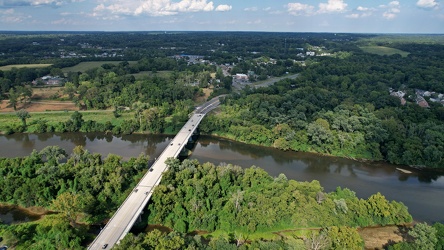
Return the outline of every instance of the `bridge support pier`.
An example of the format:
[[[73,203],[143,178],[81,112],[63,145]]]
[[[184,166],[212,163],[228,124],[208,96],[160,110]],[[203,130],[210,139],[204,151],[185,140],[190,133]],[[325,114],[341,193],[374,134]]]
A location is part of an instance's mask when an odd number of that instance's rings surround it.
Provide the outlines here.
[[[142,221],[142,218],[143,210],[139,215],[137,221],[139,223],[143,222]]]

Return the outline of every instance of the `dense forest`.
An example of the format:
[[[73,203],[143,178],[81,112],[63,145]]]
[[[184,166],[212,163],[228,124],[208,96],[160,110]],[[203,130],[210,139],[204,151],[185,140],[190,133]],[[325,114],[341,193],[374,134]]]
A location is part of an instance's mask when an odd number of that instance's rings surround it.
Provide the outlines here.
[[[420,45],[412,47],[412,55],[404,58],[397,55],[389,56],[381,56],[357,53],[345,59],[331,58],[324,58],[317,63],[307,67],[295,81],[287,79],[267,88],[249,89],[226,98],[221,112],[205,120],[201,127],[204,132],[216,134],[249,143],[271,146],[285,150],[309,151],[354,158],[361,158],[377,160],[386,160],[392,163],[440,168],[444,163],[444,108],[442,104],[432,103],[430,108],[422,108],[415,103],[416,95],[408,90],[407,105],[401,105],[400,99],[389,95],[389,88],[397,89],[409,89],[418,88],[444,92],[443,75],[441,70],[443,59],[444,53],[438,49],[432,58],[420,52],[436,46]],[[420,46],[420,50],[417,55],[413,50]]]
[[[175,230],[167,235],[154,231],[145,236],[141,235],[135,240],[130,236],[118,246],[123,249],[134,244],[147,245],[153,247],[164,244],[166,249],[186,249],[186,247],[207,245],[203,238],[186,236],[192,231],[221,232],[239,234],[232,239],[246,244],[244,236],[260,232],[269,232],[295,228],[322,228],[319,234],[326,234],[329,238],[354,236],[346,241],[361,247],[362,240],[356,231],[355,226],[398,224],[411,222],[412,218],[403,204],[394,201],[388,202],[379,192],[366,199],[358,199],[352,190],[338,188],[333,193],[324,193],[318,181],[308,182],[299,182],[288,180],[283,174],[273,178],[263,170],[256,167],[245,169],[235,166],[215,166],[208,163],[201,165],[198,161],[170,159],[168,163],[171,169],[165,174],[161,185],[157,187],[148,208],[148,222],[160,224]],[[85,245],[91,238],[88,227],[109,217],[147,169],[148,158],[143,155],[123,162],[121,157],[114,155],[103,156],[91,153],[78,145],[69,156],[61,147],[49,146],[39,152],[35,151],[29,156],[21,158],[0,158],[0,171],[3,177],[0,181],[1,191],[0,201],[25,207],[36,206],[46,207],[57,213],[45,216],[43,220],[13,225],[0,225],[0,232],[5,242],[20,249],[29,248],[62,249],[66,248],[77,249]],[[217,244],[234,245],[231,241],[218,237],[212,237],[208,246],[212,249],[218,249]],[[267,243],[257,240],[251,247],[263,244],[270,247],[280,245],[288,247],[289,242],[281,241]],[[332,240],[331,244],[345,244]]]

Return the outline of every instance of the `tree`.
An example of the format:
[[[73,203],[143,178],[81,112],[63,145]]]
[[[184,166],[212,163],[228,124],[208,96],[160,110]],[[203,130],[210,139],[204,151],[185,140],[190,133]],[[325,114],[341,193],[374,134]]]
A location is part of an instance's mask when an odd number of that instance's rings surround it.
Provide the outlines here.
[[[24,109],[22,109],[16,112],[16,116],[21,120],[24,127],[26,127],[26,119],[31,117],[29,113],[29,112]]]
[[[426,224],[428,223],[419,223],[414,226],[414,228],[408,234],[414,238],[414,245],[416,249],[435,249],[436,243],[437,245],[438,240],[436,236],[436,229],[433,227]]]
[[[344,226],[336,227],[338,226],[332,226],[327,229],[327,234],[331,242],[331,249],[362,249],[364,246],[364,242],[358,232],[356,228],[352,228]]]
[[[9,91],[9,102],[13,107],[15,111],[17,109],[16,105],[17,107],[18,98],[20,94],[16,92],[12,87]]]
[[[329,144],[331,143],[332,139],[332,134],[330,130],[330,126],[327,120],[320,118],[319,117],[316,121],[308,125],[307,129],[307,133],[313,145],[317,146],[322,149],[329,149]]]
[[[67,82],[66,81],[63,92],[68,95],[71,100],[73,99],[74,95],[76,92],[76,88],[74,84],[75,83]]]
[[[443,250],[444,248],[444,224],[440,223],[436,223],[432,226],[436,229],[436,234],[437,240],[436,249]]]
[[[237,213],[240,210],[241,204],[243,200],[243,198],[244,192],[238,189],[235,193],[232,194],[231,202],[232,201],[234,205],[234,207]]]
[[[54,201],[53,199],[52,205],[51,207],[56,211],[61,212],[69,221],[73,226],[76,225],[76,221],[82,210],[81,205],[82,207],[81,199],[80,201],[81,197],[79,194],[75,194],[68,192],[67,192],[60,194]]]
[[[71,115],[71,119],[66,122],[66,127],[68,131],[73,132],[79,131],[83,123],[84,123],[83,116],[80,112],[76,111]]]
[[[22,88],[21,87],[20,92],[21,92],[20,95],[24,95],[23,96],[25,100],[25,102],[30,102],[33,92],[33,90],[31,86],[26,86]]]
[[[322,231],[319,233],[312,232],[311,235],[304,240],[305,245],[307,249],[312,250],[316,250],[329,249],[331,244],[330,241],[330,240],[325,231]]]
[[[64,75],[63,71],[59,68],[52,68],[50,71],[50,75],[52,76],[56,76],[63,77]]]
[[[46,157],[47,163],[49,165],[58,165],[59,160],[60,160],[66,157],[68,155],[67,154],[64,149],[59,147],[60,146],[48,146],[46,147],[40,151],[40,154]]]

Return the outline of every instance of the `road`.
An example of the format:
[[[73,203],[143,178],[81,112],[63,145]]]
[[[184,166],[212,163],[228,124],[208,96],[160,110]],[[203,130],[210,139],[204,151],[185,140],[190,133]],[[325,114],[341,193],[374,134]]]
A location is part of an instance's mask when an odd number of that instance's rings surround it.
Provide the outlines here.
[[[196,108],[195,112],[192,113],[189,119],[163,152],[156,160],[131,193],[122,204],[113,216],[88,248],[92,250],[99,249],[110,249],[122,239],[125,237],[141,214],[146,205],[151,197],[155,187],[160,183],[163,172],[167,171],[168,167],[164,162],[171,157],[177,158],[179,154],[190,138],[206,114],[215,108],[221,103],[218,96]]]

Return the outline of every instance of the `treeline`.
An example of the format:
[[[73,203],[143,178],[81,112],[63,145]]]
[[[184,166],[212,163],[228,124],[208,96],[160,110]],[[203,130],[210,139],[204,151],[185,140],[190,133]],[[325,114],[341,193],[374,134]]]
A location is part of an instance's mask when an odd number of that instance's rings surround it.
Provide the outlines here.
[[[274,178],[270,176],[263,170],[254,166],[244,170],[236,165],[216,166],[210,163],[201,164],[196,160],[186,160],[181,163],[177,160],[171,159],[167,163],[171,169],[163,176],[162,183],[156,189],[149,207],[149,222],[153,224],[161,224],[180,232],[191,232],[197,230],[202,230],[210,232],[217,230],[228,232],[240,231],[245,233],[260,232],[267,232],[291,228],[321,227],[336,226],[361,226],[398,224],[410,222],[412,218],[403,204],[394,201],[388,202],[382,194],[375,194],[365,200],[357,198],[353,191],[339,188],[331,193],[324,193],[318,181],[306,182],[300,182],[289,180],[282,174]]]
[[[443,83],[438,81],[442,72],[435,67],[444,67],[440,56],[416,56],[409,58],[403,58],[399,56],[380,56],[364,54],[356,54],[350,57],[342,59],[328,58],[321,58],[318,63],[308,66],[296,80],[283,80],[267,88],[249,89],[226,98],[221,112],[205,119],[201,126],[202,131],[220,135],[244,142],[274,147],[285,150],[308,151],[347,157],[380,160],[386,160],[392,163],[439,168],[444,166],[444,107],[440,104],[430,102],[431,108],[421,108],[415,102],[416,96],[410,88],[423,87],[426,81],[430,91],[442,89]],[[406,89],[407,104],[402,106],[399,99],[389,95],[389,87],[396,89]],[[428,77],[433,77],[436,81],[428,81]],[[417,63],[425,67],[416,67]],[[438,72],[429,75],[432,70]]]
[[[148,157],[143,155],[136,158],[132,158],[128,161],[123,161],[121,156],[109,155],[103,158],[100,154],[90,153],[81,146],[77,146],[70,155],[58,146],[49,146],[39,151],[33,151],[30,156],[19,158],[0,158],[0,173],[2,177],[0,181],[0,202],[17,205],[24,207],[39,206],[48,208],[54,205],[54,201],[58,199],[72,199],[77,207],[73,208],[79,216],[83,213],[88,214],[87,221],[97,222],[106,217],[117,208],[126,196],[126,192],[137,183],[137,179],[148,167]],[[63,193],[68,196],[62,197]]]
[[[81,112],[75,111],[66,121],[49,121],[43,118],[38,118],[28,122],[26,121],[33,116],[25,110],[20,110],[16,112],[17,119],[21,119],[21,123],[14,123],[0,127],[3,134],[24,133],[22,132],[34,133],[57,132],[55,133],[74,132],[99,132],[117,135],[127,135],[136,132],[161,133],[174,133],[179,130],[188,119],[188,115],[190,111],[189,105],[185,102],[175,108],[165,105],[161,107],[149,107],[147,104],[138,102],[133,105],[135,112],[133,118],[120,118],[120,113],[115,111],[114,115],[118,117],[111,121],[103,122],[91,119],[85,120]],[[175,112],[171,114],[167,112]]]
[[[76,147],[70,155],[58,146],[49,146],[39,151],[34,151],[29,156],[21,158],[0,158],[0,190],[0,201],[4,203],[18,205],[23,207],[40,206],[56,212],[57,214],[47,215],[40,221],[10,225],[0,225],[0,241],[18,249],[84,249],[85,245],[91,240],[88,230],[90,224],[103,222],[102,220],[111,216],[143,174],[148,168],[149,157],[142,155],[124,162],[121,156],[111,155],[104,157],[99,154],[89,152],[80,146]]]
[[[366,199],[358,199],[352,190],[338,188],[334,192],[324,193],[318,181],[308,182],[298,182],[288,179],[282,174],[274,178],[268,175],[265,171],[254,166],[245,170],[239,167],[230,165],[218,166],[209,163],[201,164],[195,160],[186,160],[182,162],[171,158],[167,162],[170,168],[165,174],[160,185],[156,188],[149,206],[149,223],[163,225],[174,229],[169,233],[162,233],[156,230],[145,234],[134,235],[129,234],[115,249],[263,249],[310,249],[311,243],[322,245],[322,249],[362,249],[363,241],[355,227],[360,226],[393,224],[410,222],[412,219],[404,205],[395,201],[389,202],[379,193]],[[311,227],[322,229],[311,234],[305,233],[297,238],[290,237],[266,241],[255,238],[248,238],[256,233],[269,233],[289,229]],[[206,240],[200,236],[186,236],[185,233],[202,232],[219,232]]]

